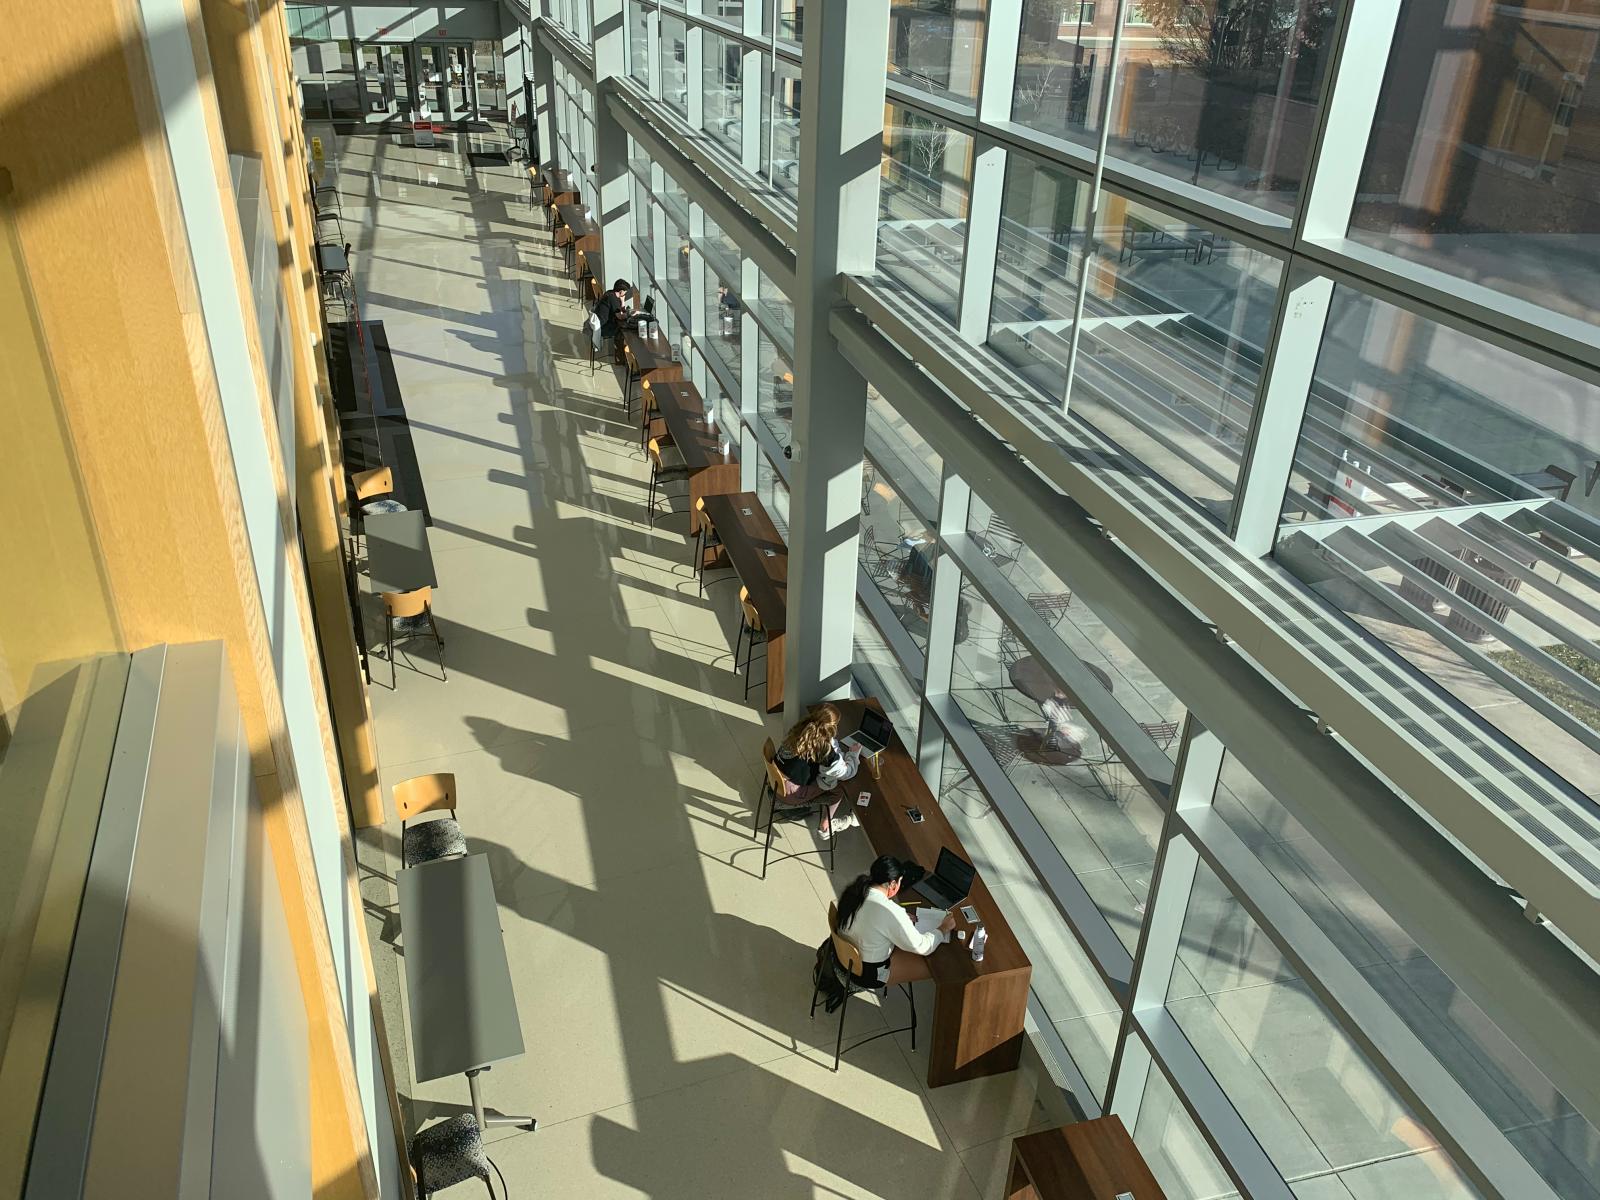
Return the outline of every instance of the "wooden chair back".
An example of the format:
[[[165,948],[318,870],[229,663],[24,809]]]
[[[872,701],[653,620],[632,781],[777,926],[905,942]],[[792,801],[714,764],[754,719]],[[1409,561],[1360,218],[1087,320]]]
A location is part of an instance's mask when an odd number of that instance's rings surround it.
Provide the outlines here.
[[[775,761],[776,748],[772,739],[769,737],[765,739],[762,752],[764,762],[769,764]]]
[[[850,975],[859,979],[865,972],[859,948],[838,931],[838,914],[836,902],[829,902],[829,927],[835,953],[838,960]]]
[[[351,478],[357,500],[365,500],[372,497],[392,493],[394,489],[392,471],[390,467],[379,467],[353,474]]]
[[[756,609],[750,601],[747,587],[741,586],[739,598],[745,621],[748,627],[757,631],[764,631],[759,614]]]
[[[647,377],[641,380],[641,388],[643,411],[646,415],[657,410],[657,403],[654,397],[651,382]]]
[[[416,616],[429,610],[431,603],[431,587],[422,587],[412,591],[403,593],[381,593],[386,615],[390,619]]]
[[[405,779],[394,785],[393,794],[396,809],[402,821],[409,820],[423,813],[440,810],[455,811],[457,799],[456,779],[454,773],[435,773]]]
[[[775,798],[780,800],[786,795],[785,778],[777,766],[773,758],[769,757],[764,761],[769,784],[773,790]]]
[[[648,444],[648,453],[653,463],[658,469],[663,466],[663,462],[659,440],[656,438],[650,438]]]
[[[572,231],[570,227],[563,225],[556,230],[555,237],[555,245],[559,247],[567,245],[571,243],[573,239]]]

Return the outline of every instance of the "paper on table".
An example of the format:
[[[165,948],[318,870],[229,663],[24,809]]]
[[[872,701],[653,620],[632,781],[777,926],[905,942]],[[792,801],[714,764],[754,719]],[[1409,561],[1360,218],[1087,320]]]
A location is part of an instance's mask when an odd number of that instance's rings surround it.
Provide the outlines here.
[[[918,931],[924,933],[936,931],[946,915],[945,911],[934,907],[923,906],[916,909],[912,914],[914,924]]]

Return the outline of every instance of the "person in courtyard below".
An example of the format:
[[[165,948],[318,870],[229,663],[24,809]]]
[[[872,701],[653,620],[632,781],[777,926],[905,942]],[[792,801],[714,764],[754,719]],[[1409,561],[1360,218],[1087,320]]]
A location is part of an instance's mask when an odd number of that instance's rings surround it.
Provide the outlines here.
[[[785,780],[785,794],[776,801],[783,806],[809,803],[824,793],[836,791],[838,783],[855,777],[862,756],[858,749],[845,750],[836,739],[841,714],[834,705],[823,703],[790,730],[774,757],[774,763]],[[842,792],[819,819],[819,834],[825,841],[841,830],[860,824],[853,813],[834,816],[843,798]]]
[[[838,904],[838,931],[861,951],[863,975],[871,981],[887,985],[929,978],[926,957],[947,941],[956,919],[953,913],[947,913],[937,930],[919,931],[897,899],[905,870],[897,858],[885,855],[874,860],[869,869],[844,888]]]

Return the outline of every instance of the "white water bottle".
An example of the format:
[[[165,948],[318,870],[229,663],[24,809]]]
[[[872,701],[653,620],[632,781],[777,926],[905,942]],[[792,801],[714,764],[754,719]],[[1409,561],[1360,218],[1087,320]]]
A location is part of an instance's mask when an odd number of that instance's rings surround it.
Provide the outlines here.
[[[986,925],[978,924],[971,937],[971,949],[972,957],[975,962],[983,961],[987,937]]]

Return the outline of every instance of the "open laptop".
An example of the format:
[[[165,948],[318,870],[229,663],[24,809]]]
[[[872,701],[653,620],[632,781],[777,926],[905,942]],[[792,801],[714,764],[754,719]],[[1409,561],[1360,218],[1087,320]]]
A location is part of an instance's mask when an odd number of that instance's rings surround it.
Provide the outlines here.
[[[967,898],[976,872],[972,865],[953,853],[948,847],[942,847],[934,872],[925,876],[912,886],[913,892],[939,907],[946,910],[954,909]]]
[[[883,714],[872,708],[863,706],[857,727],[840,735],[839,742],[848,747],[858,747],[864,754],[871,755],[883,752],[893,734],[893,725]]]

